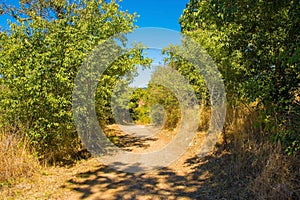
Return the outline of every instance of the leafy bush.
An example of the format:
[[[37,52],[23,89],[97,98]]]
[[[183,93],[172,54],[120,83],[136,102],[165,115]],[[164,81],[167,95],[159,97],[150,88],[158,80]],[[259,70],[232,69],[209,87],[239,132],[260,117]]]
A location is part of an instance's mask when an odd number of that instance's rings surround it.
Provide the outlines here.
[[[181,28],[183,33],[191,37],[200,44],[213,58],[223,76],[226,88],[228,102],[233,106],[247,99],[247,105],[256,102],[261,110],[263,119],[258,121],[261,127],[265,127],[265,132],[275,141],[280,141],[288,154],[297,154],[299,151],[299,111],[300,105],[297,99],[300,83],[300,69],[299,61],[300,37],[298,33],[300,25],[299,15],[300,5],[300,1],[280,1],[282,2],[264,0],[260,1],[216,1],[211,0],[207,1],[191,1],[189,2],[180,19]],[[178,68],[185,71],[187,64],[182,67],[178,64]]]
[[[120,11],[117,3],[94,0],[85,0],[77,2],[41,0],[37,1],[21,1],[20,9],[9,7],[4,10],[4,14],[10,14],[16,21],[10,23],[10,29],[6,32],[0,32],[0,79],[1,93],[0,112],[4,115],[2,119],[4,125],[15,127],[15,131],[24,132],[37,152],[40,159],[47,160],[59,159],[82,148],[72,117],[72,100],[73,82],[82,63],[91,50],[111,36],[118,33],[132,31],[134,27],[133,23],[135,15]],[[106,71],[99,84],[96,96],[97,100],[99,119],[106,120],[106,115],[111,111],[103,108],[109,108],[110,97],[113,87],[117,82],[116,74],[122,75],[133,67],[133,62],[142,59],[141,50],[135,50],[121,57],[119,61],[114,62],[112,67]]]

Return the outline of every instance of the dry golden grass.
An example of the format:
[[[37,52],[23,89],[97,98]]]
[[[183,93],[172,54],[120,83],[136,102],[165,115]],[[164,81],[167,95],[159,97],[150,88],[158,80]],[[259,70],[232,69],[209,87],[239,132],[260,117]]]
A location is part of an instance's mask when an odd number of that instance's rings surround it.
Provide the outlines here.
[[[236,172],[237,176],[243,177],[248,176],[252,179],[252,184],[248,187],[253,193],[256,199],[296,199],[300,198],[300,160],[299,155],[295,157],[286,155],[281,148],[280,144],[275,144],[270,142],[270,135],[266,134],[262,126],[256,125],[261,111],[255,105],[248,105],[244,104],[234,108],[227,109],[226,130],[226,137],[229,143],[229,148],[236,156],[236,161],[233,168]]]
[[[205,106],[203,102],[200,107],[199,123],[198,127],[199,131],[204,131],[208,130],[210,123],[211,113],[211,109]]]
[[[44,166],[37,171],[32,176],[28,178],[24,178],[16,183],[10,187],[3,187],[2,191],[0,188],[0,199],[7,200],[15,199],[20,200],[33,200],[40,199],[38,200],[61,199],[76,199],[76,192],[68,190],[65,185],[68,185],[68,179],[76,178],[76,174],[87,170],[94,170],[99,164],[98,160],[95,158],[92,159],[79,161],[71,166]]]
[[[26,177],[30,176],[35,172],[39,165],[38,160],[31,155],[28,149],[29,144],[25,141],[18,137],[14,134],[0,133],[0,188],[3,186],[12,184],[17,179],[21,177]]]
[[[300,181],[299,177],[300,171],[300,159],[296,157],[289,156],[283,155],[279,144],[276,148],[272,148],[273,151],[269,152],[269,157],[266,162],[266,164],[262,172],[254,181],[252,187],[254,194],[256,194],[257,199],[295,199],[299,198],[300,190]]]

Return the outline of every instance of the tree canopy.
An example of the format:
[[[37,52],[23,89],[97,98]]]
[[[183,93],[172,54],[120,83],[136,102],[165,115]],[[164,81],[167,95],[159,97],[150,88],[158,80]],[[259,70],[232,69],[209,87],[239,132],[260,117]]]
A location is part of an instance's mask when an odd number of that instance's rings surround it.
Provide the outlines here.
[[[231,103],[235,101],[245,100],[248,102],[257,102],[259,106],[263,106],[264,111],[262,124],[267,127],[265,131],[270,132],[273,139],[281,142],[289,153],[295,152],[299,151],[300,145],[299,136],[300,122],[299,111],[300,106],[299,102],[300,72],[299,58],[300,42],[299,32],[300,22],[299,16],[300,10],[300,1],[269,1],[265,0],[255,1],[251,0],[235,1],[203,0],[190,0],[180,19],[181,28],[183,33],[191,37],[202,45],[209,53],[217,64],[226,84],[228,98]]]
[[[11,15],[16,20],[9,23],[10,27],[8,31],[2,31],[0,35],[1,52],[0,50],[1,98],[0,108],[3,115],[1,123],[3,127],[12,127],[12,132],[25,134],[30,140],[41,159],[49,159],[60,158],[55,154],[62,155],[68,154],[75,149],[80,146],[72,117],[72,92],[76,75],[84,60],[95,47],[110,37],[116,34],[130,32],[135,28],[134,24],[135,15],[119,10],[119,6],[115,1],[89,0],[70,1],[62,0],[22,0],[19,9],[8,5],[3,6],[3,13]],[[113,88],[121,77],[127,72],[134,69],[134,65],[149,63],[148,59],[144,59],[141,49],[132,49],[123,55],[108,68],[100,79],[96,95],[97,99],[98,115],[100,120],[106,120],[109,110],[103,109],[108,107]]]

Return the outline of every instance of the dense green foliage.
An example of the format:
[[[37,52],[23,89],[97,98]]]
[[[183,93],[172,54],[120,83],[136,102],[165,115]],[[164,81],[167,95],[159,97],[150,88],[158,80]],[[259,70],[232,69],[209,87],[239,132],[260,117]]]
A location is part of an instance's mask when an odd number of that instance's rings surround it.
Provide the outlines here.
[[[10,29],[6,32],[1,32],[0,39],[1,49],[0,53],[1,95],[0,111],[2,116],[1,127],[14,127],[13,132],[23,134],[30,139],[34,147],[41,159],[59,159],[59,155],[66,155],[80,147],[80,145],[72,117],[72,94],[75,77],[84,60],[90,51],[109,37],[122,32],[128,32],[134,29],[133,23],[135,16],[119,10],[118,4],[113,1],[109,3],[99,0],[85,0],[72,2],[57,0],[50,1],[42,0],[31,0],[27,1],[20,1],[21,8],[5,7],[4,12],[14,17],[16,21],[10,23]],[[118,83],[119,77],[123,76],[126,72],[134,68],[134,64],[143,63],[142,51],[138,49],[130,51],[114,62],[110,68],[106,70],[99,82],[96,96],[97,100],[98,114],[100,120],[107,120],[107,114],[110,113],[109,104],[113,88]]]
[[[181,113],[178,100],[170,90],[162,85],[150,84],[147,90],[148,94],[148,97],[146,103],[149,105],[151,109],[150,116],[153,124],[157,125],[161,125],[164,124],[164,128],[170,129],[175,128],[178,123],[180,119]]]
[[[151,124],[157,126],[164,126],[164,128],[169,129],[175,128],[178,123],[180,119],[181,113],[178,100],[170,90],[162,85],[150,83],[147,88],[119,88],[113,96],[113,107],[115,115],[113,119],[117,120],[120,124],[124,123]],[[161,73],[161,70],[157,70],[152,76],[155,76],[156,73]]]
[[[130,101],[128,107],[129,107],[129,111],[133,120],[137,123],[146,124],[151,122],[150,115],[150,110],[149,105],[147,102],[148,91],[147,88],[136,88],[132,95],[131,94]]]
[[[188,80],[190,85],[192,86],[195,93],[199,102],[203,103],[203,105],[207,105],[210,103],[209,100],[208,88],[207,87],[204,79],[200,72],[189,62],[185,59],[178,55],[172,49],[177,47],[175,46],[171,46],[166,48],[162,52],[167,55],[166,62],[168,62],[168,65],[175,69],[183,76]]]
[[[269,1],[265,0],[255,1],[251,0],[235,1],[201,0],[191,0],[188,4],[183,14],[180,19],[181,28],[183,33],[191,37],[201,44],[209,53],[217,64],[224,79],[227,91],[227,97],[231,106],[233,106],[239,101],[258,102],[258,109],[262,110],[261,118],[258,122],[264,132],[270,133],[271,138],[282,143],[287,153],[295,153],[300,150],[300,138],[299,134],[300,126],[300,105],[299,101],[300,73],[300,67],[299,63],[300,59],[300,38],[299,34],[300,28],[300,1]]]
[[[151,124],[157,126],[162,126],[167,129],[171,129],[175,128],[178,124],[180,120],[181,116],[181,111],[179,101],[174,93],[175,87],[172,91],[171,85],[175,86],[173,81],[174,81],[176,76],[170,70],[170,68],[159,66],[152,75],[151,80],[148,84],[146,88],[139,88],[129,87],[128,83],[120,84],[115,91],[112,99],[113,105],[114,114],[114,118],[118,123],[123,124],[133,123],[142,124]]]

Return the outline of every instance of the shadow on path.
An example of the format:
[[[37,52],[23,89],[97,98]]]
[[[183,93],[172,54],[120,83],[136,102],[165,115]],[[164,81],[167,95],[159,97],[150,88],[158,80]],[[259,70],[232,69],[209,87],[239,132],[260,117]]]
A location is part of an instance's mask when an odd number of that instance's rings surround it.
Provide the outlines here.
[[[253,199],[253,195],[249,190],[249,186],[252,178],[237,175],[234,167],[238,167],[235,161],[235,157],[230,154],[223,154],[221,155],[215,155],[203,158],[194,157],[187,160],[183,166],[177,166],[178,168],[182,167],[190,169],[186,174],[178,173],[175,166],[168,168],[162,168],[155,171],[144,173],[137,173],[133,174],[124,172],[117,171],[102,165],[96,166],[94,170],[78,173],[75,178],[69,180],[66,187],[77,192],[79,199],[156,199],[242,199]]]
[[[126,133],[118,127],[116,126],[112,126],[114,127],[106,128],[105,131],[106,133],[110,139],[116,146],[128,151],[132,151],[132,148],[141,148],[145,149],[149,147],[150,146],[149,142],[152,142],[157,140],[157,138],[149,136],[149,137],[142,135],[141,136],[133,132],[131,133]],[[131,127],[135,127],[133,126],[128,126]],[[140,131],[138,128],[137,131]]]
[[[196,156],[185,157],[179,162],[175,161],[168,167],[164,167],[153,171],[134,173],[122,172],[97,163],[89,170],[79,173],[64,186],[76,192],[77,196],[74,198],[81,199],[107,199],[111,200],[124,199],[201,199],[205,200],[216,199],[254,199],[253,193],[250,189],[252,181],[261,173],[256,171],[251,167],[252,159],[242,159],[245,163],[241,163],[236,155],[225,151],[219,151],[209,156],[202,158]],[[110,131],[114,131],[115,135],[118,136],[120,142],[116,144],[123,148],[147,148],[150,143],[159,139],[133,133],[140,128],[135,129],[134,127],[130,126],[131,133],[127,134],[115,127],[111,127]],[[245,152],[246,158],[256,158],[249,152]],[[136,165],[131,167],[139,168],[140,166]],[[122,163],[115,163],[121,166]]]

